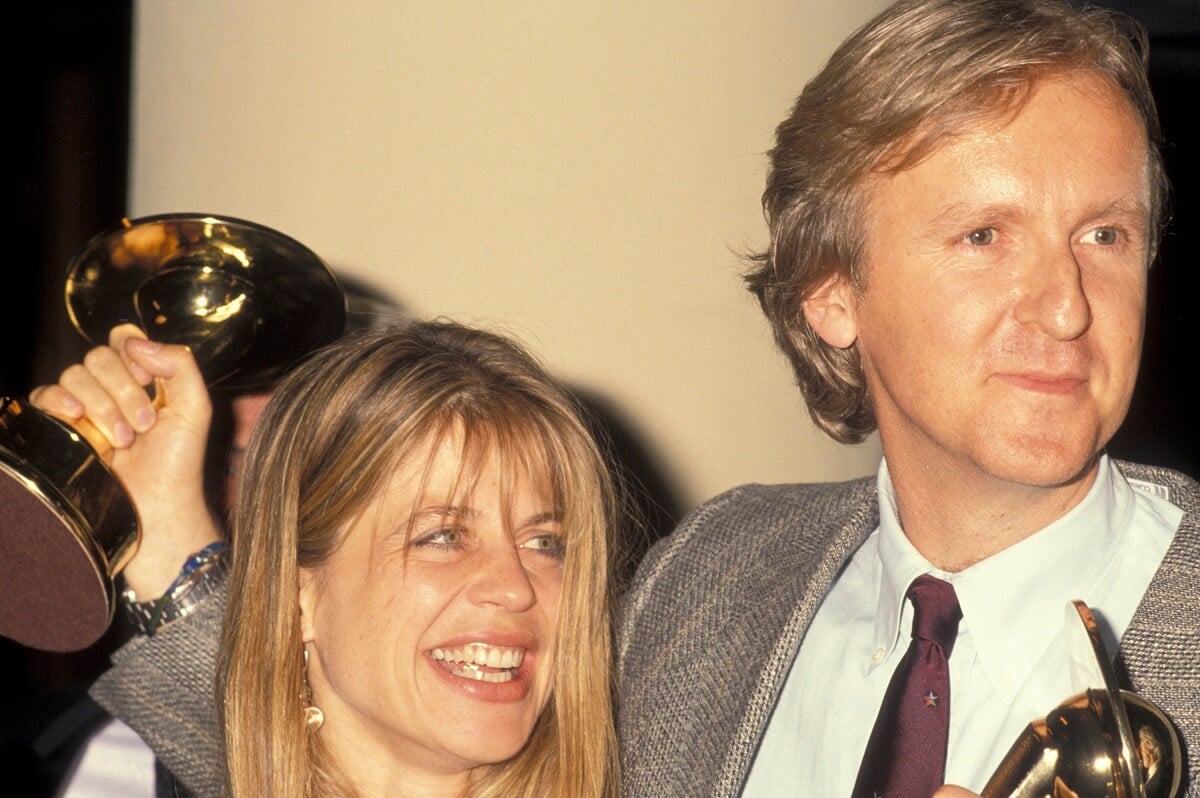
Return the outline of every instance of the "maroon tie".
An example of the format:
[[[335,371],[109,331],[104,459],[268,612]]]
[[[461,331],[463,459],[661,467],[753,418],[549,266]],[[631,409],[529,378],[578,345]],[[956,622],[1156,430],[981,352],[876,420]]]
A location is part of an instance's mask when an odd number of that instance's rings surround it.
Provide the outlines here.
[[[912,638],[909,648],[890,681],[864,755],[852,798],[928,798],[944,781],[950,705],[950,685],[948,663],[962,615],[952,585],[927,574],[914,580],[907,593],[914,607]]]

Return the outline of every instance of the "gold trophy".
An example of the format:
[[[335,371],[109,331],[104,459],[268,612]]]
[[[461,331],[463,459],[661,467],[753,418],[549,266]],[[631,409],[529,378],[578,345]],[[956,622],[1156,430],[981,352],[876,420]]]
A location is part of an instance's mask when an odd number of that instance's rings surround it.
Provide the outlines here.
[[[1120,689],[1091,611],[1082,601],[1076,601],[1067,606],[1068,656],[1073,682],[1080,691],[1042,719],[1032,722],[1016,741],[982,792],[983,798],[1176,798],[1182,795],[1182,750],[1177,731],[1162,711],[1133,693]]]
[[[106,344],[109,330],[123,321],[138,324],[153,341],[190,346],[207,384],[250,390],[268,387],[306,354],[342,335],[346,316],[346,294],[328,266],[306,246],[274,230],[243,220],[199,214],[170,214],[127,220],[93,238],[69,264],[65,301],[73,325],[92,346]],[[51,651],[75,651],[94,643],[109,626],[115,609],[115,579],[135,553],[141,533],[131,500],[107,465],[108,446],[87,420],[71,426],[17,399],[0,397],[0,634],[28,646]]]

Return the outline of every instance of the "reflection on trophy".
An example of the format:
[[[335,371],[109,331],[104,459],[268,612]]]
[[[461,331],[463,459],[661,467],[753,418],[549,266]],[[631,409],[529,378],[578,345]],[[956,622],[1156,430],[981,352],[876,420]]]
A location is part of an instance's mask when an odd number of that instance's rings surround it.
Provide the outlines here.
[[[196,214],[170,214],[130,220],[93,238],[69,264],[65,301],[73,324],[92,346],[106,344],[109,330],[123,321],[138,324],[153,341],[190,346],[207,384],[251,390],[271,384],[307,353],[340,337],[345,324],[346,298],[338,281],[323,261],[304,245],[278,232],[247,221]],[[140,531],[136,513],[126,493],[107,465],[108,445],[86,420],[70,426],[17,399],[0,397],[0,634],[28,646],[53,651],[79,650],[96,641],[106,631],[115,610],[115,578],[136,552]]]
[[[1118,688],[1114,672],[1090,609],[1078,600],[1067,607],[1069,632],[1068,653],[1073,681],[1081,692],[1062,703],[1043,719],[1032,722],[1017,740],[981,794],[985,798],[1174,798],[1182,795],[1182,753],[1180,740],[1172,723],[1159,709],[1133,693]]]

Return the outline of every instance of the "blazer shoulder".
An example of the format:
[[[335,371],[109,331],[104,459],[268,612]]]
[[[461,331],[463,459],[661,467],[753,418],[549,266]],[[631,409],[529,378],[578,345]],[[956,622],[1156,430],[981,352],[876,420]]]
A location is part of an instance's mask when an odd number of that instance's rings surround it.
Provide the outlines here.
[[[1115,464],[1128,481],[1148,483],[1152,486],[1163,489],[1165,493],[1154,492],[1178,506],[1186,512],[1193,515],[1200,512],[1200,484],[1190,476],[1170,468],[1141,464],[1114,459]]]
[[[672,533],[657,543],[647,558],[650,562],[670,559],[683,549],[695,546],[737,547],[740,534],[753,534],[759,538],[783,534],[804,534],[806,530],[823,532],[831,527],[841,525],[850,514],[857,512],[865,505],[875,505],[875,478],[866,477],[845,482],[771,484],[749,483],[737,486],[704,502],[685,517]]]
[[[731,489],[703,503],[687,516],[665,541],[669,545],[674,537],[676,546],[687,540],[715,538],[730,545],[736,545],[736,540],[727,534],[733,528],[767,536],[784,529],[790,534],[802,533],[806,530],[824,531],[843,522],[846,517],[876,500],[874,476],[833,483],[744,484]]]
[[[832,531],[852,526],[867,529],[877,524],[877,504],[874,477],[844,482],[770,485],[754,483],[737,486],[701,504],[682,521],[673,532],[655,544],[640,563],[635,578],[621,601],[622,630],[627,632],[649,595],[661,589],[670,593],[718,571],[726,588],[737,586],[741,569],[783,567],[787,562],[824,546]]]
[[[758,724],[751,707],[770,707],[762,701],[785,668],[800,633],[837,570],[878,521],[874,479],[835,484],[741,485],[701,505],[643,560],[632,588],[624,597],[617,639],[618,716],[624,788],[631,795],[682,794],[678,785],[687,784],[692,795],[724,793],[716,786],[733,750],[749,740],[742,729]]]

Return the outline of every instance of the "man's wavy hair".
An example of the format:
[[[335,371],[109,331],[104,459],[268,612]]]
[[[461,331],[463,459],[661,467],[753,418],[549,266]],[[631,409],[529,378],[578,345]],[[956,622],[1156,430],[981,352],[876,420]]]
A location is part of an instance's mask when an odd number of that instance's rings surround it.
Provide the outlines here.
[[[753,266],[745,277],[772,326],[777,343],[789,357],[814,421],[838,442],[857,443],[877,427],[856,347],[839,349],[826,344],[804,318],[803,303],[836,274],[861,291],[864,285],[864,187],[871,174],[902,172],[932,154],[946,137],[1019,111],[1037,80],[1049,75],[1082,70],[1104,77],[1124,96],[1145,128],[1149,149],[1151,259],[1166,216],[1167,182],[1160,155],[1161,131],[1147,76],[1148,41],[1144,29],[1129,17],[1103,9],[1077,9],[1057,0],[903,0],[889,7],[845,41],[797,99],[788,117],[778,126],[762,203],[770,232],[768,248],[750,256]]]

